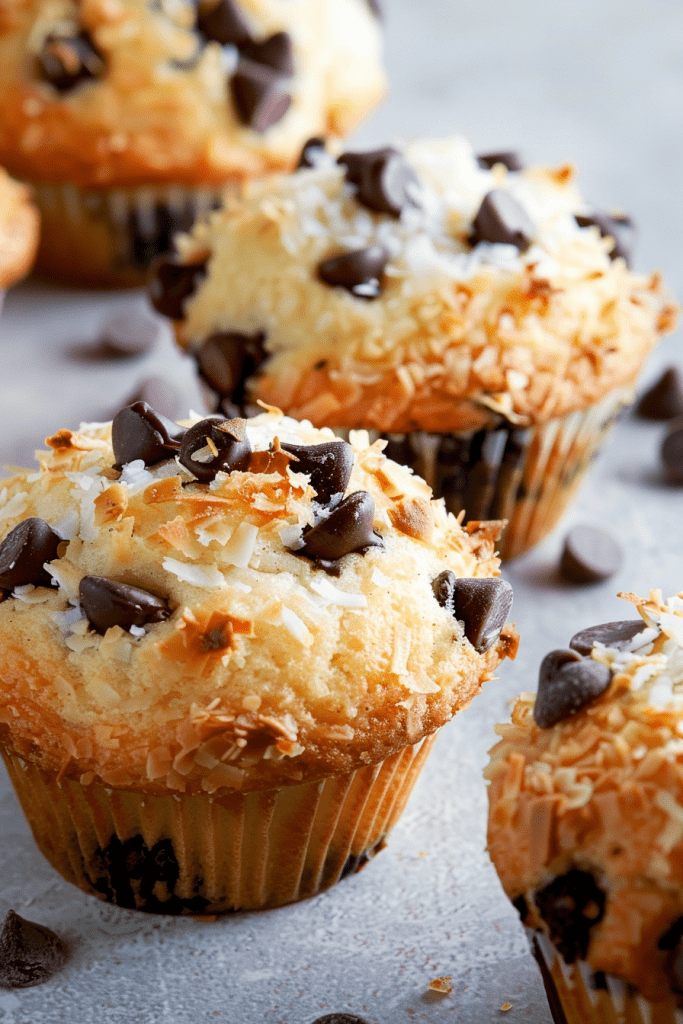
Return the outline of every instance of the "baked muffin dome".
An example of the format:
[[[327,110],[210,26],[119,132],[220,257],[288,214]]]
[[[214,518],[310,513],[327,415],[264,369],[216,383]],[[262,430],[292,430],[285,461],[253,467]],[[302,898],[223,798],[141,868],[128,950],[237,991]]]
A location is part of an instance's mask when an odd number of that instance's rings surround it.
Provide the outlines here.
[[[14,181],[0,167],[0,288],[7,288],[29,272],[33,263],[38,242],[39,216],[37,211],[30,200],[30,192],[26,187]]]

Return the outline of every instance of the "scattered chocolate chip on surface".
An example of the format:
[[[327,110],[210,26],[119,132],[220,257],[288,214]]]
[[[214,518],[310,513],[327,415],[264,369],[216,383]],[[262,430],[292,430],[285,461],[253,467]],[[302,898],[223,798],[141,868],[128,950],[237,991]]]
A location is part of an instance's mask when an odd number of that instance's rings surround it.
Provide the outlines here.
[[[260,42],[253,41],[241,45],[240,50],[241,56],[259,64],[265,65],[281,75],[289,77],[294,74],[293,46],[291,38],[286,32],[281,31]]]
[[[173,457],[179,453],[182,439],[186,430],[157,412],[144,401],[137,401],[120,410],[112,421],[112,443],[115,459],[114,468],[121,469],[125,464],[142,459],[145,465],[149,466]]]
[[[86,30],[71,38],[52,35],[47,38],[37,58],[39,76],[60,92],[66,92],[81,83],[101,77],[106,71],[104,60]]]
[[[605,530],[589,525],[577,525],[570,530],[565,539],[560,564],[561,576],[574,583],[587,584],[601,582],[611,578],[620,570],[623,562],[623,549]]]
[[[134,392],[128,397],[124,404],[129,406],[139,402],[144,402],[163,416],[173,420],[188,407],[181,390],[168,379],[157,376],[151,376],[141,380],[136,387]]]
[[[610,684],[611,673],[608,667],[590,658],[583,657],[575,650],[568,648],[553,651],[546,655],[540,666],[538,690],[533,713],[536,724],[543,729],[549,728],[573,714],[602,694]]]
[[[455,614],[454,602],[455,590],[457,579],[454,573],[450,570],[443,570],[432,582],[432,587],[435,598],[439,604],[452,614]]]
[[[566,963],[572,964],[578,959],[585,959],[588,951],[591,928],[603,918],[605,903],[605,894],[590,873],[573,868],[565,874],[556,878],[542,889],[535,893],[534,900],[541,916],[548,926],[552,940]]]
[[[241,59],[230,81],[230,91],[236,111],[241,122],[258,133],[263,133],[276,124],[285,116],[291,104],[291,96],[282,89],[283,76],[266,66],[247,59]]]
[[[336,505],[333,512],[314,526],[306,529],[303,534],[304,547],[297,552],[324,563],[333,563],[348,554],[355,552],[363,554],[371,547],[383,547],[382,538],[373,531],[375,504],[373,497],[367,491],[358,491],[349,495]]]
[[[248,25],[242,14],[238,5],[232,0],[199,0],[197,18],[197,28],[207,41],[213,41],[225,45],[231,44],[239,47],[251,43],[251,37]]]
[[[569,642],[569,647],[583,655],[590,655],[594,644],[598,642],[617,650],[627,650],[633,638],[643,631],[647,627],[642,619],[609,622],[589,627],[575,634]]]
[[[636,415],[644,419],[659,421],[671,420],[683,415],[683,372],[678,366],[670,366],[660,377],[641,397],[636,405],[635,410]]]
[[[346,152],[339,157],[338,163],[346,167],[346,180],[357,188],[357,200],[369,209],[396,217],[400,216],[403,209],[408,206],[416,206],[419,183],[418,177],[401,152],[391,147],[387,147],[378,150],[361,152]]]
[[[225,420],[203,419],[188,429],[182,440],[179,457],[179,461],[202,483],[211,482],[219,472],[229,473],[247,468],[252,449],[245,430],[246,422],[242,419]]]
[[[206,273],[207,258],[186,264],[171,257],[163,257],[153,266],[147,287],[149,299],[153,307],[164,316],[174,320],[181,320],[184,315],[184,303],[195,291]]]
[[[316,156],[323,154],[326,150],[326,140],[318,135],[309,139],[304,143],[296,169],[307,169],[314,168],[317,164]]]
[[[158,344],[163,330],[162,325],[158,319],[141,310],[131,307],[113,311],[104,320],[100,329],[100,343],[113,359],[136,357],[150,353]]]
[[[510,150],[483,154],[477,154],[477,163],[481,169],[491,169],[497,164],[501,164],[507,168],[510,172],[517,172],[522,170],[524,166],[523,162],[518,152]]]
[[[94,575],[87,575],[81,579],[79,587],[79,598],[85,614],[90,624],[96,632],[103,634],[111,627],[118,626],[125,630],[129,630],[131,626],[142,627],[146,625],[160,622],[168,618],[170,614],[168,603],[163,599],[142,589],[130,585]]]
[[[525,252],[531,244],[535,235],[535,227],[527,213],[511,193],[503,189],[494,189],[485,196],[474,219],[470,241],[473,246],[481,242],[508,244],[515,245],[520,252]]]
[[[575,215],[575,220],[580,227],[596,226],[599,230],[602,237],[613,238],[614,244],[609,256],[613,260],[620,256],[625,260],[627,267],[631,266],[636,230],[634,221],[626,215],[612,215],[599,211],[595,211],[588,215]]]
[[[245,383],[257,370],[266,357],[264,346],[265,336],[261,331],[251,336],[238,332],[219,332],[210,336],[194,354],[200,375],[209,386],[222,397],[230,399],[239,404],[244,402]]]
[[[382,274],[389,260],[389,252],[384,246],[374,245],[329,258],[321,262],[318,267],[318,275],[323,282],[329,285],[344,288],[358,298],[369,300],[379,297],[382,290]]]
[[[311,1024],[369,1024],[365,1019],[352,1014],[342,1013],[331,1013],[318,1018]]]
[[[341,499],[348,485],[353,466],[354,457],[351,445],[344,441],[339,440],[309,446],[285,443],[280,444],[282,449],[295,457],[290,463],[290,470],[309,475],[312,486],[316,492],[316,502],[321,505],[328,505],[335,499]]]
[[[679,484],[683,482],[683,417],[678,417],[670,423],[668,432],[661,445],[661,457],[668,479],[673,483]]]
[[[0,588],[10,591],[17,587],[31,584],[37,586],[51,586],[51,577],[43,567],[44,563],[52,561],[58,557],[57,549],[62,540],[54,530],[42,518],[32,517],[22,521],[9,532],[0,546]]]
[[[453,613],[455,618],[464,622],[466,637],[478,653],[485,653],[496,643],[512,606],[513,592],[511,585],[506,581],[498,577],[481,579],[469,578],[456,579],[453,600]]]
[[[50,928],[25,920],[13,911],[9,910],[0,933],[0,988],[26,988],[40,984],[50,979],[63,968],[68,958],[68,951],[65,943]]]

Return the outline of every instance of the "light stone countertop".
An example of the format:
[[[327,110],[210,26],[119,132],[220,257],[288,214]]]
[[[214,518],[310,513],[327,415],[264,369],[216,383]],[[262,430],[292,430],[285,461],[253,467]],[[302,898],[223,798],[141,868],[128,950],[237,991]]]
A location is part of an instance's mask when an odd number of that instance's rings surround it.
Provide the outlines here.
[[[658,447],[664,428],[625,417],[619,422],[573,508],[558,531],[535,551],[504,570],[515,589],[514,619],[523,638],[518,660],[505,665],[469,710],[444,729],[388,848],[367,868],[316,899],[274,911],[233,916],[211,923],[148,916],[104,906],[61,880],[37,851],[3,772],[0,782],[0,916],[9,908],[55,928],[73,943],[74,955],[65,970],[45,985],[23,991],[0,991],[0,1024],[261,1024],[309,1024],[321,1014],[344,1011],[362,1015],[372,1024],[489,1024],[550,1024],[547,1003],[516,914],[504,898],[485,851],[485,797],[481,774],[496,722],[506,717],[508,700],[522,689],[535,689],[540,658],[583,626],[631,615],[615,592],[660,587],[666,595],[683,588],[683,488],[668,487],[659,477]],[[490,0],[384,0],[388,9],[388,57],[394,93],[357,137],[359,143],[381,143],[393,134],[465,132],[480,151],[518,147],[530,161],[576,162],[583,194],[597,205],[624,208],[640,225],[637,266],[661,268],[675,296],[683,300],[683,6],[676,0],[577,0],[569,5],[528,0],[513,4]],[[155,373],[173,377],[195,409],[201,407],[188,362],[174,350],[168,335],[153,355],[138,363],[85,364],[69,356],[76,344],[92,340],[108,309],[145,301],[140,295],[77,292],[33,281],[10,293],[0,325],[0,460],[23,464],[54,428],[109,415],[140,378]],[[619,577],[599,586],[579,588],[560,582],[554,571],[566,526],[579,520],[609,527],[627,551]],[[683,364],[679,334],[663,344],[644,370],[645,383],[673,360]],[[428,990],[429,980],[450,974],[453,992],[442,996]]]

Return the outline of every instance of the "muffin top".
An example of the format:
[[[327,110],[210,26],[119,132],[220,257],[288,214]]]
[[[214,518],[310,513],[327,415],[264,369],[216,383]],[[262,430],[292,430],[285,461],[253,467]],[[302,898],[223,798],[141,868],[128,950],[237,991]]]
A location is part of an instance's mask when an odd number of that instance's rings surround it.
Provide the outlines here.
[[[14,174],[36,181],[69,181],[83,187],[105,187],[170,182],[193,185],[238,181],[268,170],[293,166],[304,140],[317,133],[345,135],[385,93],[379,22],[367,0],[128,0],[14,0],[0,9],[0,158]]]
[[[2,168],[0,168],[0,288],[6,288],[24,276],[31,269],[37,248],[39,232],[39,215],[30,200],[30,189],[12,180]]]
[[[41,469],[5,480],[0,497],[4,541],[0,549],[0,718],[19,754],[70,777],[101,780],[110,785],[211,792],[223,786],[245,789],[315,778],[376,762],[434,730],[470,701],[505,655],[515,655],[516,635],[505,623],[512,590],[498,575],[494,545],[501,523],[458,523],[419,477],[383,457],[383,441],[370,445],[366,432],[354,433],[350,444],[271,410],[252,420],[190,419],[182,427],[157,415],[143,402],[122,409],[111,424],[89,424],[56,433],[38,455]]]
[[[158,308],[181,320],[177,327],[180,343],[197,354],[203,372],[201,347],[218,332],[263,335],[263,359],[249,393],[315,423],[393,431],[474,429],[503,416],[525,425],[586,406],[617,385],[630,383],[659,332],[672,326],[673,307],[664,300],[658,276],[635,275],[626,264],[630,219],[591,213],[575,187],[573,168],[522,167],[510,153],[477,158],[464,138],[420,140],[365,153],[344,153],[337,159],[320,146],[307,146],[299,173],[258,183],[179,242],[180,261],[204,266],[193,295],[186,291],[182,303],[158,302]]]
[[[647,600],[628,593],[620,595],[636,605],[640,618],[593,627],[574,636],[568,649],[549,653],[541,667],[538,696],[523,693],[514,706],[511,724],[496,728],[502,739],[493,750],[486,774],[490,782],[489,850],[504,887],[529,926],[544,928],[567,962],[585,958],[593,969],[623,977],[651,999],[663,999],[671,989],[683,992],[683,652],[683,592],[664,602],[660,591],[653,591]]]

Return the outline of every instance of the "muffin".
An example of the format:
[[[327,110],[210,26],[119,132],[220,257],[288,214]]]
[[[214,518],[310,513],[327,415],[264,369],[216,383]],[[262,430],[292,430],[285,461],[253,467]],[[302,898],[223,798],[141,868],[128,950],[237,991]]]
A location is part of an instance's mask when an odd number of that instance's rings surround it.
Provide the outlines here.
[[[384,94],[379,21],[366,0],[162,0],[27,0],[5,5],[0,13],[0,159],[14,175],[33,183],[44,220],[38,267],[47,273],[87,284],[140,285],[152,260],[170,248],[174,231],[188,229],[197,214],[218,205],[224,188],[239,188],[245,180],[272,170],[294,167],[304,140],[318,134],[347,134]]]
[[[39,220],[38,212],[31,201],[30,190],[10,178],[4,170],[0,167],[0,311],[4,298],[5,290],[24,276],[30,271],[35,257],[38,242]]]
[[[683,1001],[683,593],[664,602],[660,591],[652,591],[648,599],[620,595],[635,604],[640,617],[591,627],[573,637],[567,649],[550,652],[541,665],[537,696],[523,693],[513,708],[512,724],[497,727],[501,741],[493,749],[486,774],[490,782],[489,851],[504,888],[528,928],[557,1024],[615,1024],[619,1022],[674,1024]]]
[[[408,470],[393,463],[360,431],[347,442],[271,410],[252,420],[194,419],[178,426],[139,401],[119,411],[113,422],[57,431],[39,455],[40,471],[20,473],[3,484],[0,559],[0,740],[5,762],[39,847],[58,872],[82,889],[123,906],[168,913],[213,913],[281,904],[312,895],[361,866],[379,849],[399,816],[438,729],[472,698],[518,641],[512,627],[505,624],[512,598],[511,586],[500,578],[494,549],[499,523],[477,523],[464,529]]]
[[[155,308],[174,319],[180,344],[196,356],[199,370],[219,404],[265,400],[292,415],[340,429],[366,428],[389,439],[388,454],[421,474],[456,515],[464,508],[469,519],[510,519],[500,553],[508,559],[529,548],[554,526],[597,448],[606,429],[631,394],[640,366],[661,332],[671,328],[675,310],[665,297],[658,276],[631,273],[626,259],[632,222],[589,211],[575,187],[572,168],[523,167],[510,153],[476,156],[462,137],[439,141],[417,141],[370,152],[345,152],[336,159],[321,146],[307,146],[299,173],[258,183],[178,242],[178,259],[162,264],[151,284]]]

